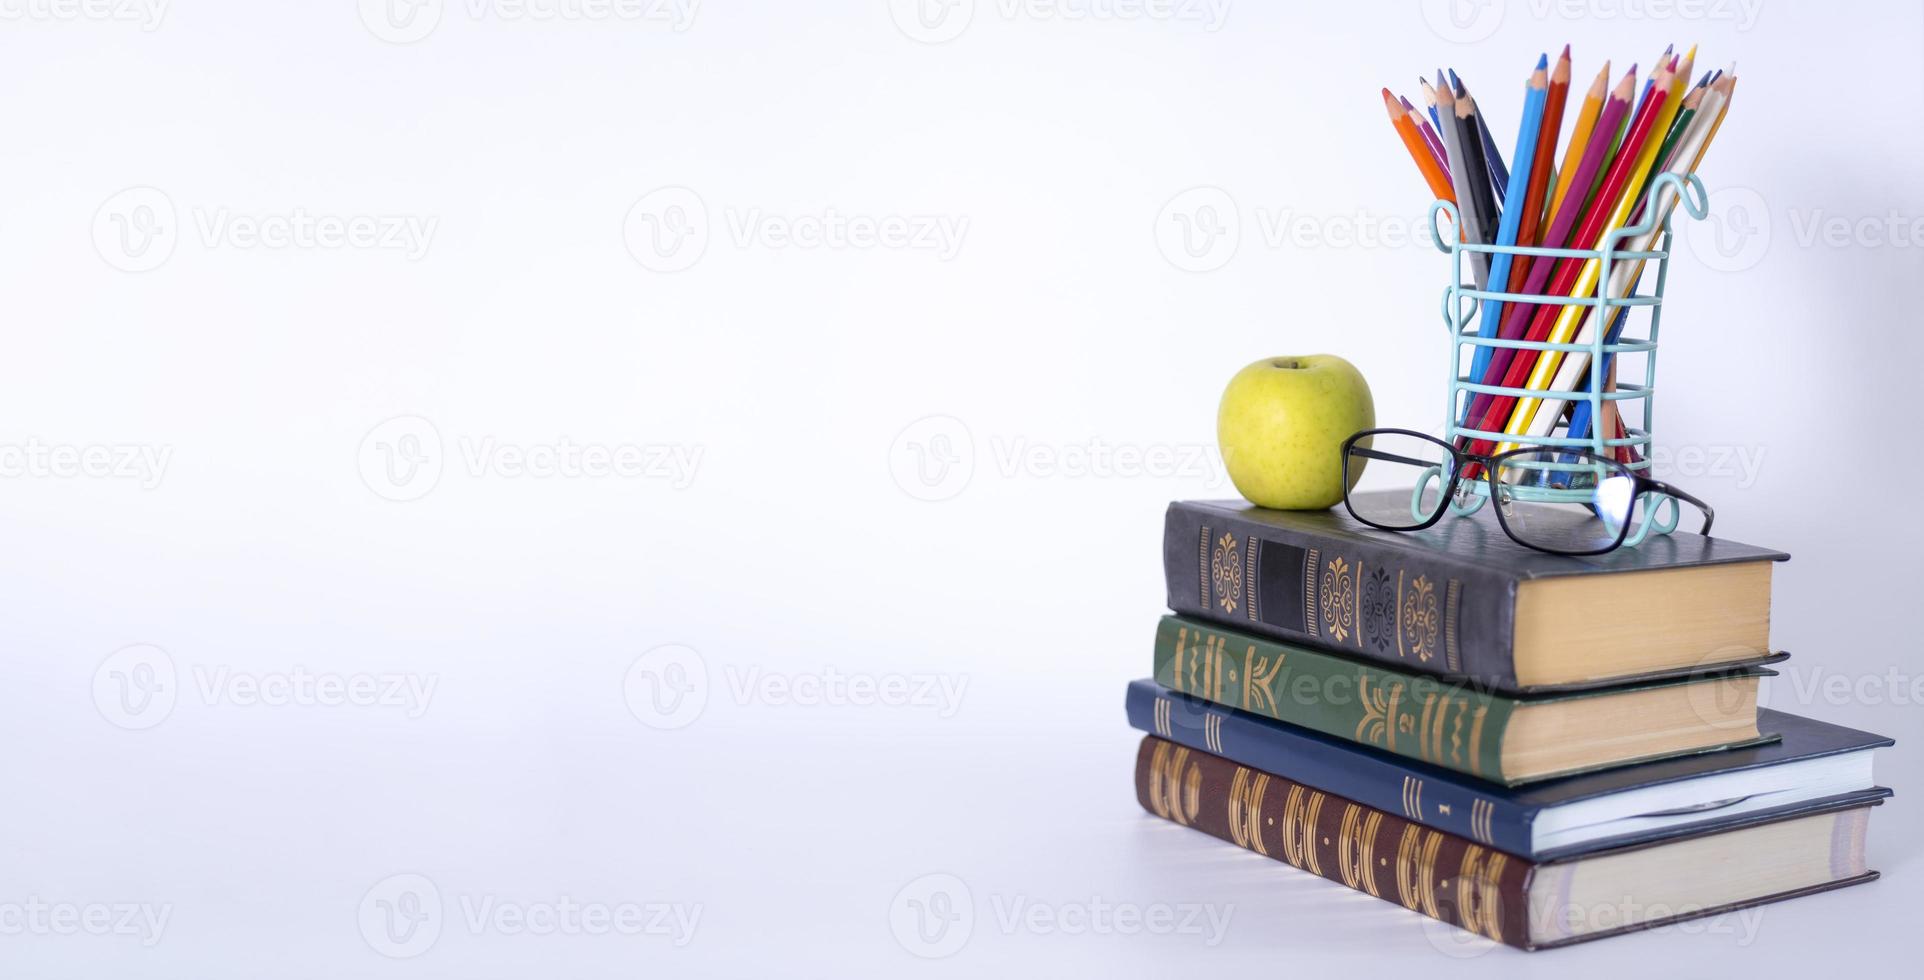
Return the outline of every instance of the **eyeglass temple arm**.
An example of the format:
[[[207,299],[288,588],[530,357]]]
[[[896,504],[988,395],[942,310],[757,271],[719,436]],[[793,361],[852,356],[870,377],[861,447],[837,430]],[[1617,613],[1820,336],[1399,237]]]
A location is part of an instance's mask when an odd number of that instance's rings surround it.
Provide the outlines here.
[[[1387,452],[1359,446],[1354,446],[1349,451],[1350,455],[1359,456],[1370,459],[1407,464],[1423,467],[1440,466],[1438,462],[1406,457]]]
[[[1709,536],[1714,520],[1714,509],[1704,501],[1667,483],[1654,480],[1646,480],[1645,485],[1647,489],[1687,502],[1699,509],[1704,514],[1704,522],[1699,533],[1705,536]]]

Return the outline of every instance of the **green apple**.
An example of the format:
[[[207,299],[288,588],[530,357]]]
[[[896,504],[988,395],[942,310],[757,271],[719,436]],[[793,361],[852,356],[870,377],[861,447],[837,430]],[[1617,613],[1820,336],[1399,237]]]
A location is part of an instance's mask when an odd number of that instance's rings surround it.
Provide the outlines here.
[[[1341,444],[1352,434],[1375,426],[1373,400],[1367,383],[1355,366],[1337,355],[1267,357],[1244,368],[1231,379],[1221,399],[1218,418],[1218,438],[1224,464],[1237,490],[1252,503],[1269,508],[1296,510],[1326,509],[1340,502],[1345,491]],[[1351,467],[1351,484],[1361,473],[1361,465]]]

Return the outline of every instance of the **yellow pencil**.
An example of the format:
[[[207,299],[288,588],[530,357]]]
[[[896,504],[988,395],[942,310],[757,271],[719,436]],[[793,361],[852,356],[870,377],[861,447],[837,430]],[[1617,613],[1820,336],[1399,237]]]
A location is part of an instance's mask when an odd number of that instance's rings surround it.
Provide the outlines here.
[[[1650,176],[1661,139],[1653,137],[1643,142],[1634,161],[1626,187],[1605,226],[1605,240],[1611,231],[1622,228],[1639,200],[1643,186]],[[1554,377],[1562,359],[1561,351],[1546,350],[1541,353],[1533,366],[1525,388],[1545,390]],[[1554,343],[1568,343],[1589,305],[1566,305],[1562,309],[1547,339]],[[1510,436],[1527,433],[1542,399],[1534,396],[1520,396],[1504,431]],[[1584,297],[1596,293],[1601,262],[1593,258],[1585,260],[1569,296]],[[1651,132],[1657,134],[1666,133],[1680,108],[1681,100],[1665,97],[1657,108],[1657,117]],[[1499,453],[1516,448],[1515,442],[1506,442],[1498,449]],[[1669,92],[1670,80],[1665,79],[1665,93]]]

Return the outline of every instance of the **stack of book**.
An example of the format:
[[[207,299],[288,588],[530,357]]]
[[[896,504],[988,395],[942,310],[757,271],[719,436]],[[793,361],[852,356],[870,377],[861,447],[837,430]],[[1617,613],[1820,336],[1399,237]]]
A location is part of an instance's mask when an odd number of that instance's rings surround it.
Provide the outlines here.
[[[1134,770],[1138,799],[1151,813],[1505,944],[1530,949],[1556,946],[1869,881],[1865,844],[1869,812],[1891,794],[1873,782],[1872,751],[1891,739],[1758,707],[1759,680],[1784,657],[1769,647],[1770,576],[1782,553],[1679,532],[1589,559],[1546,555],[1512,543],[1485,510],[1414,534],[1377,531],[1336,512],[1275,512],[1236,502],[1175,502],[1166,515],[1164,557],[1170,610],[1156,631],[1153,679],[1131,683],[1126,701],[1130,724],[1145,732]]]

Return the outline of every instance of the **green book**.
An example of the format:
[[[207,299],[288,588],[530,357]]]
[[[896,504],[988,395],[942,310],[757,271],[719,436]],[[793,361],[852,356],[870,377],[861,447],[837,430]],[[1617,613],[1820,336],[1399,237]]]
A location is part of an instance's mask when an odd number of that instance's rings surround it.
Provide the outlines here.
[[[1447,682],[1431,675],[1399,671],[1300,646],[1265,639],[1178,616],[1165,616],[1158,625],[1153,676],[1163,686],[1227,706],[1466,774],[1510,785],[1757,741],[1757,680],[1769,671],[1749,668],[1573,694],[1518,697]]]

